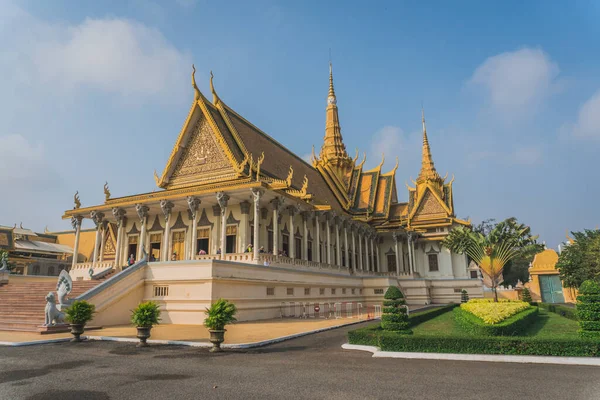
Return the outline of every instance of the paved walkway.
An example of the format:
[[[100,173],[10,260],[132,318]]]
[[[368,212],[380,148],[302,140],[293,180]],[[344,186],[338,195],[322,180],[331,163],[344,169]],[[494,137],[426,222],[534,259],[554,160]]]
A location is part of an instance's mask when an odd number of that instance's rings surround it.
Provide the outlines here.
[[[133,344],[113,342],[64,343],[25,347],[0,347],[0,399],[62,400],[197,399],[342,399],[346,400],[381,399],[473,400],[538,399],[597,400],[600,387],[597,367],[506,364],[475,362],[389,359],[373,359],[370,353],[343,350],[340,346],[346,341],[346,332],[356,326],[337,329],[251,350],[233,350],[218,354],[209,353],[206,349],[177,346],[155,346],[138,350]]]
[[[342,318],[340,319],[279,319],[263,321],[242,322],[231,325],[227,327],[226,339],[225,344],[253,343],[325,328],[329,327],[355,323],[359,320],[355,318]],[[157,340],[187,341],[196,342],[208,342],[209,334],[207,329],[202,325],[180,325],[166,324],[153,327],[150,339]],[[44,340],[59,338],[71,337],[70,333],[49,334],[41,335],[37,333],[0,331],[0,342],[20,342]],[[136,338],[136,327],[129,326],[119,326],[87,331],[85,335],[109,337]]]

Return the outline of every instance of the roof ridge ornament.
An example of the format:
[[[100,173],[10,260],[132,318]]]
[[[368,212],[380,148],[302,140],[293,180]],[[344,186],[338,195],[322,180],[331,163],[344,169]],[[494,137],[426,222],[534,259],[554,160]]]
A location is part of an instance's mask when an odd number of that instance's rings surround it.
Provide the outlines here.
[[[195,99],[196,101],[199,100],[202,95],[196,83],[195,76],[196,71],[195,66],[196,65],[192,64],[192,72],[191,76],[192,82],[192,86],[195,92]]]
[[[210,86],[211,92],[213,96],[213,104],[216,105],[220,100],[219,96],[218,96],[214,87],[213,81],[214,77],[212,70],[210,72]]]
[[[77,190],[74,196],[74,209],[79,209],[81,206],[81,204],[79,196],[79,192]]]
[[[110,199],[111,195],[111,193],[109,189],[108,183],[106,180],[104,186],[105,201],[108,201]]]

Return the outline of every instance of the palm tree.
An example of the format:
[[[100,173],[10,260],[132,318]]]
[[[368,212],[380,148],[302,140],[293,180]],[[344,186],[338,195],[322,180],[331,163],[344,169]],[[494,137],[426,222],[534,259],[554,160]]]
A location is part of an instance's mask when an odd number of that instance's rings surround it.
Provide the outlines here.
[[[470,227],[455,227],[444,240],[442,245],[454,252],[467,255],[478,265],[482,272],[490,278],[495,301],[498,302],[497,288],[499,284],[498,280],[501,275],[505,265],[511,260],[523,253],[528,252],[534,247],[542,247],[536,242],[537,236],[532,236],[530,227],[520,223],[514,218],[510,218],[496,225],[485,234],[473,231]]]

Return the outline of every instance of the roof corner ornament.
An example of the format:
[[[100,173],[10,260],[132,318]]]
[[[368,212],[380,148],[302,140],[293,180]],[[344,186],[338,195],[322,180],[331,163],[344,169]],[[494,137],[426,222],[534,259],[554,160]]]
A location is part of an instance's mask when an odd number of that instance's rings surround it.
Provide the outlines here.
[[[195,78],[195,74],[196,70],[194,64],[192,64],[192,76],[191,74],[192,82],[192,86],[195,92],[195,99],[196,101],[200,99],[201,95],[201,94],[197,86]]]
[[[359,163],[359,168],[362,168],[364,164],[366,161],[366,152],[363,153],[363,158],[360,164]]]
[[[210,71],[210,86],[211,92],[213,96],[213,104],[216,105],[220,100],[215,90],[213,82],[214,76],[212,71]]]
[[[396,157],[396,162],[394,167],[392,171],[392,175],[393,173],[394,175],[397,170],[399,165],[399,159],[400,158]]]
[[[160,186],[160,180],[156,171],[155,169],[154,171],[154,176],[155,184],[158,186]]]
[[[378,166],[378,167],[380,170],[383,165],[385,161],[385,155],[386,154],[382,153],[382,159],[379,165]]]
[[[289,171],[287,177],[285,181],[288,187],[292,186],[291,185],[293,175],[294,171],[292,166],[290,165]]]
[[[305,175],[304,174],[303,183],[300,192],[301,196],[306,196],[307,192],[308,184],[308,177]]]
[[[352,161],[355,166],[357,160],[359,156],[359,152],[358,148],[356,148],[356,152],[355,156]]]
[[[264,160],[264,150],[261,154],[261,156],[257,159],[256,168],[256,181],[260,181],[260,174],[261,166]]]
[[[313,143],[312,148],[311,158],[311,162],[314,168],[317,164],[317,158],[315,152],[315,147]]]
[[[107,181],[105,181],[104,187],[105,201],[108,201],[110,199],[111,195]]]
[[[81,206],[81,204],[78,192],[77,190],[74,196],[74,209],[79,209]]]
[[[249,158],[247,154],[245,157],[239,165],[235,168],[235,172],[240,176],[242,175],[244,171],[247,164],[248,164]],[[250,167],[251,169],[251,165],[250,163]],[[250,174],[251,176],[251,172],[250,170]]]

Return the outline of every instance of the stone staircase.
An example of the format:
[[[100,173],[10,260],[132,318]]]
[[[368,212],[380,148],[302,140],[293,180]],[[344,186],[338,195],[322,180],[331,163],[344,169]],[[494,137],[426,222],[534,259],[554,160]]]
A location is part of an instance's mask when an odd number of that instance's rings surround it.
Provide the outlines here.
[[[39,327],[44,324],[44,315],[46,302],[45,297],[50,291],[56,293],[56,281],[46,282],[12,283],[9,278],[9,283],[0,287],[0,330],[5,331],[24,331],[37,332]],[[73,299],[98,285],[115,274],[112,272],[102,278],[97,280],[85,280],[73,281],[73,288],[68,298]]]

